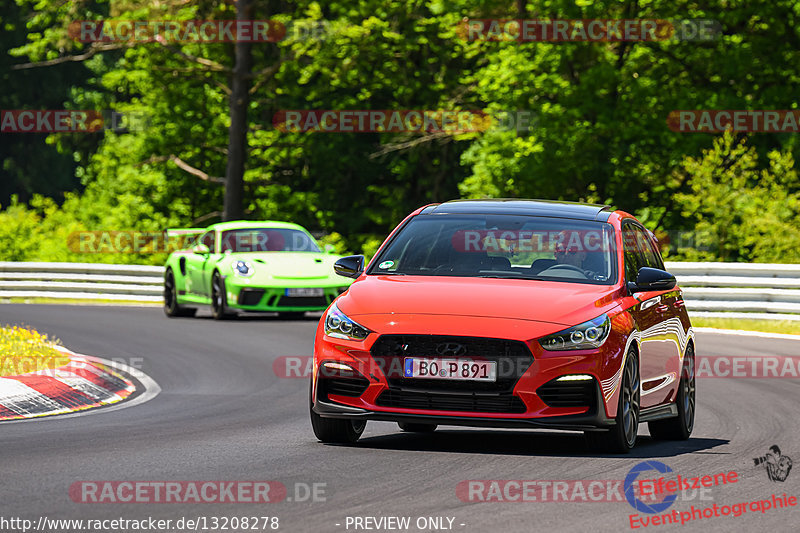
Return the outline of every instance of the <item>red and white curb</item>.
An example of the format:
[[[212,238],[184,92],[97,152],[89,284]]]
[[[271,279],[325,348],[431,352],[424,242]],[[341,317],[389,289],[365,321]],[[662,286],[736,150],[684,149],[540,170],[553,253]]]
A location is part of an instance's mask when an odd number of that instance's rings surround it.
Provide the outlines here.
[[[111,406],[119,408],[140,404],[156,396],[161,388],[148,376],[123,364],[88,355],[78,354],[59,346],[53,347],[69,356],[70,362],[58,368],[11,376],[0,377],[0,421],[11,421],[25,419],[36,419],[53,415],[74,416],[98,407]],[[130,402],[120,403],[138,390],[130,376],[135,376],[143,391]],[[106,412],[113,408],[106,408],[101,411]]]

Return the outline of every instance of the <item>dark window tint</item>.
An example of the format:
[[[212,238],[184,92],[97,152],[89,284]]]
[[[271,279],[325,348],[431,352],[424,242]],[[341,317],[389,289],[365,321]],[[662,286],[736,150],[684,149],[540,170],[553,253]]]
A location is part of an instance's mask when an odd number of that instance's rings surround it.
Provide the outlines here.
[[[652,240],[647,232],[641,227],[635,224],[629,222],[624,224],[622,233],[624,254],[625,258],[625,275],[626,281],[635,281],[638,270],[642,267],[648,267],[662,269],[664,268],[663,262]]]
[[[623,225],[622,235],[623,243],[625,270],[625,277],[626,281],[635,281],[638,271],[644,264],[644,259],[637,249],[637,240],[635,230],[633,225],[629,223]]]
[[[215,251],[215,231],[210,231],[205,234],[201,238],[200,242],[208,247],[213,254]]]
[[[406,224],[373,262],[368,274],[484,277],[530,279],[600,284],[612,284],[616,278],[616,265],[613,227],[605,223],[567,219],[514,215],[464,214],[418,215]]]
[[[221,247],[222,251],[230,250],[237,253],[248,252],[278,252],[283,251],[306,252],[321,252],[313,238],[305,232],[293,229],[279,228],[246,228],[224,231],[221,236]]]

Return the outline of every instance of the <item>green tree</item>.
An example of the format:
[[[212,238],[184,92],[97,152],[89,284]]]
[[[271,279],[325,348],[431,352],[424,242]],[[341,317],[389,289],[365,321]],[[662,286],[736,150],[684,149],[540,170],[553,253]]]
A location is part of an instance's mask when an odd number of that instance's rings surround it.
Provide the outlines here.
[[[704,150],[700,157],[687,157],[682,163],[678,173],[684,176],[689,191],[676,194],[674,200],[680,216],[689,222],[698,236],[700,251],[689,250],[676,254],[679,259],[770,262],[800,262],[800,185],[792,156],[787,152],[772,151],[768,153],[768,168],[760,168],[756,148],[747,145],[745,138],[737,139],[730,132],[714,140],[713,148]]]

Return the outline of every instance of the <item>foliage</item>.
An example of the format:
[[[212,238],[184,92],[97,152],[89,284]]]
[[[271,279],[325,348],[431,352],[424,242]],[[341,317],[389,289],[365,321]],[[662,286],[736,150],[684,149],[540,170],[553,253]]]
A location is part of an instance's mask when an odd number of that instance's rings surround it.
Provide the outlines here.
[[[9,376],[43,371],[60,367],[69,363],[70,358],[52,346],[60,344],[57,339],[52,339],[36,330],[16,325],[12,326],[6,325],[0,325],[0,376]]]
[[[703,251],[690,251],[683,254],[683,258],[693,260],[707,260],[771,262],[800,262],[800,184],[791,154],[774,151],[767,153],[768,163],[766,168],[760,168],[756,150],[742,139],[737,141],[732,134],[728,133],[714,140],[712,149],[704,150],[700,158],[687,157],[680,167],[678,180],[687,182],[689,191],[674,194],[675,207],[683,218],[691,223],[697,233],[704,236]]]
[[[795,65],[800,38],[800,4],[787,0],[764,3],[728,2],[724,7],[693,3],[683,5],[657,0],[637,4],[613,2],[462,0],[351,0],[340,2],[253,0],[252,18],[280,20],[289,30],[284,41],[254,44],[244,208],[247,218],[292,220],[324,235],[337,251],[374,253],[382,238],[409,212],[423,204],[461,197],[526,197],[604,202],[633,213],[659,234],[691,232],[702,241],[692,249],[671,247],[670,258],[754,261],[797,261],[798,185],[794,161],[799,148],[796,134],[763,134],[736,139],[700,133],[677,133],[667,129],[666,116],[676,109],[793,109],[800,82]],[[71,230],[149,230],[210,224],[220,219],[224,188],[215,177],[226,174],[229,73],[234,64],[231,43],[133,44],[97,53],[84,61],[0,74],[12,85],[15,99],[2,107],[100,109],[143,112],[150,118],[148,127],[127,133],[51,134],[46,145],[19,134],[12,140],[19,155],[5,151],[3,176],[24,184],[0,190],[0,259],[77,260],[64,241]],[[83,19],[232,19],[233,3],[222,0],[191,2],[18,0],[0,12],[0,21],[15,29],[0,37],[5,49],[0,67],[85,54],[93,47],[68,38],[68,22]],[[519,5],[529,18],[707,18],[720,20],[725,32],[714,41],[571,43],[469,42],[458,25],[463,18],[516,18]],[[531,112],[535,118],[529,131],[502,130],[446,135],[411,133],[284,133],[271,124],[276,111],[296,109],[450,109]],[[84,254],[77,261],[160,262],[159,256]],[[29,88],[46,84],[49,96]],[[25,205],[10,198],[17,192]]]

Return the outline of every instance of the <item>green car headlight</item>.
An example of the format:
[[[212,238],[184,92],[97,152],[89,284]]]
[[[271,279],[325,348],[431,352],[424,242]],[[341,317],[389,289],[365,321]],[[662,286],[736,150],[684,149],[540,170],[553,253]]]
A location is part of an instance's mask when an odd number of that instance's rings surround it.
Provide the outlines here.
[[[364,340],[371,331],[351,319],[341,312],[335,304],[332,304],[325,316],[324,328],[325,334],[331,337],[350,340]]]
[[[610,319],[606,313],[596,318],[553,334],[543,337],[538,341],[545,350],[552,351],[575,350],[593,349],[600,347],[607,339],[611,330],[611,324]]]
[[[251,277],[254,273],[254,268],[250,263],[245,261],[238,260],[232,263],[232,267],[234,274],[244,277]]]

